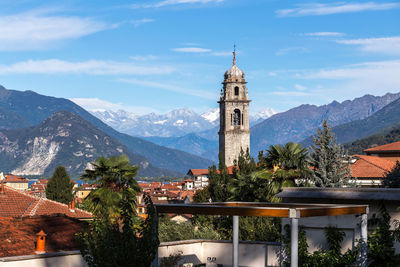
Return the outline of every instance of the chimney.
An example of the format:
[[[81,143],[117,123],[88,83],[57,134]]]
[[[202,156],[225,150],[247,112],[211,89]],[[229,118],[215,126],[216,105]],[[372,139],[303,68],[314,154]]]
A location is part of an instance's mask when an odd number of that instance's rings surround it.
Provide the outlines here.
[[[47,235],[47,233],[46,235],[42,229],[40,232],[35,235],[39,236],[37,238],[36,249],[35,253],[38,254],[44,254],[45,252],[45,239]]]
[[[71,212],[75,212],[75,199],[73,199],[68,205],[68,207]]]
[[[5,194],[4,186],[4,182],[5,178],[3,172],[1,172],[0,175],[0,182],[1,180],[0,189],[0,194]]]

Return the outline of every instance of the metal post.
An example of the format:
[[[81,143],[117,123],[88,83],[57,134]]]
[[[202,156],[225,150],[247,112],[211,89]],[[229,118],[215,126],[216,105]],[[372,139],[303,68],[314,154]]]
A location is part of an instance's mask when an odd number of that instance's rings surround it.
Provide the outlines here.
[[[238,267],[238,262],[239,256],[238,258],[239,250],[239,216],[235,215],[237,216],[233,216],[233,242],[232,261],[232,266],[234,267]]]
[[[291,218],[291,251],[290,249],[291,257],[291,267],[298,267],[298,220],[300,219],[296,218]]]
[[[157,246],[155,254],[155,257],[151,265],[151,267],[158,267],[158,255],[159,257],[158,252],[158,246]],[[158,234],[159,220],[158,213],[156,207],[155,208],[155,214],[154,212],[155,220],[155,224],[157,225],[157,229],[155,234],[157,234],[158,236],[159,232]]]
[[[367,265],[367,214],[362,214],[361,219],[361,265],[362,267],[366,267]]]

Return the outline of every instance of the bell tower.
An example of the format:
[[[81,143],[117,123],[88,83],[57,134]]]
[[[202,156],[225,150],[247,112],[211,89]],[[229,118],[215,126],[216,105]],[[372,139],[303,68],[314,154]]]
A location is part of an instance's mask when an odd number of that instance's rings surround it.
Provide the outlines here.
[[[236,65],[236,52],[234,49],[233,56],[233,66],[225,72],[224,76],[223,87],[221,90],[220,100],[218,101],[220,109],[219,151],[220,157],[224,162],[226,166],[232,166],[234,161],[238,159],[241,149],[245,152],[250,148],[249,110],[249,104],[251,100],[249,100],[244,73]]]

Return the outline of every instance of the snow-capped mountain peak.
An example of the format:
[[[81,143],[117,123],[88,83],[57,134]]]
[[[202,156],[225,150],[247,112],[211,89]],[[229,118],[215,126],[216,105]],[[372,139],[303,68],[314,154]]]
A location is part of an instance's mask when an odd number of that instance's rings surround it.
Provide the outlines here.
[[[262,119],[264,120],[276,114],[277,113],[274,109],[270,108],[266,108],[262,110],[257,113],[254,117],[258,119]]]
[[[215,125],[218,124],[219,114],[219,108],[214,108],[210,109],[201,115],[204,119]]]
[[[159,114],[151,113],[143,115],[137,115],[123,110],[115,111],[92,111],[93,114],[107,124],[121,132],[136,136],[143,136],[141,137],[154,136],[168,137],[175,136],[182,136],[189,133],[207,130],[215,126],[207,120],[193,111],[187,108],[180,109],[176,109],[164,114]]]

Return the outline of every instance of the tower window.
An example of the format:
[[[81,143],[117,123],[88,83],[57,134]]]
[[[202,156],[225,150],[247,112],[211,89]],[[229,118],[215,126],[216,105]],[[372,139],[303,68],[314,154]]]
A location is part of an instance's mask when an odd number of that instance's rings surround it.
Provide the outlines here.
[[[240,125],[241,123],[241,113],[239,109],[235,109],[234,111],[233,118],[233,124],[236,125]]]
[[[239,87],[236,86],[234,89],[235,95],[236,96],[240,95],[239,94]]]

